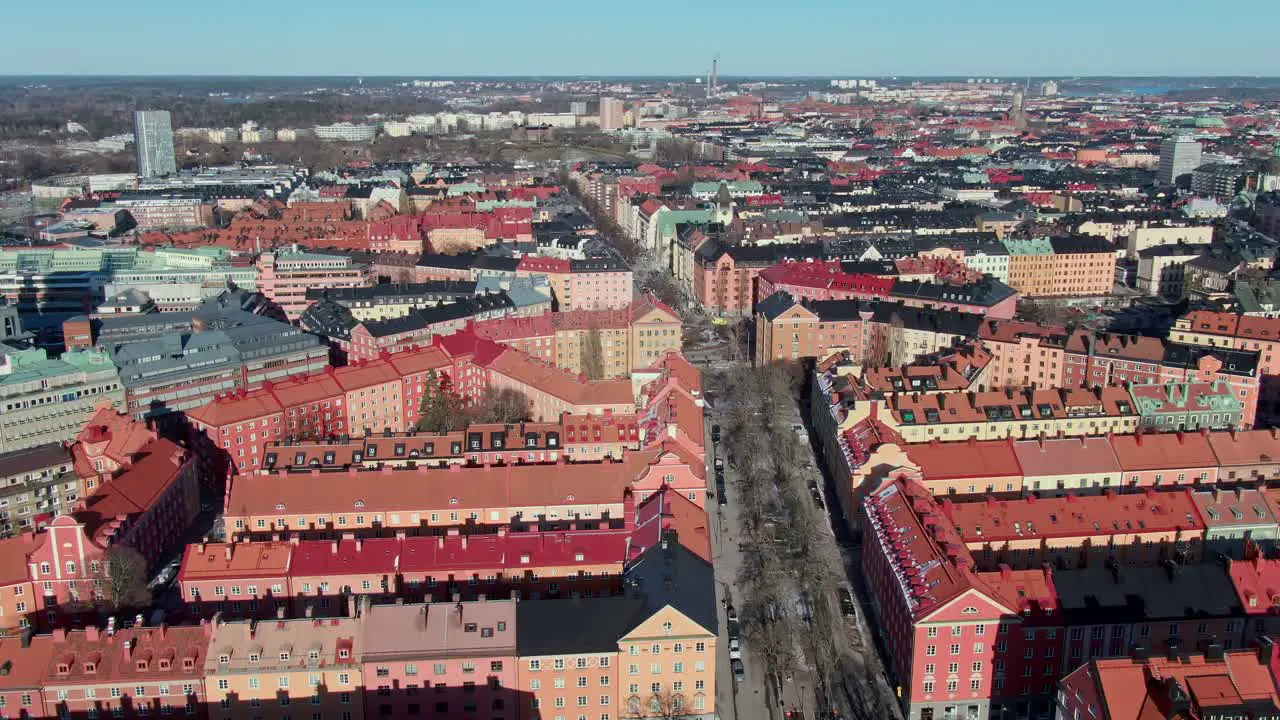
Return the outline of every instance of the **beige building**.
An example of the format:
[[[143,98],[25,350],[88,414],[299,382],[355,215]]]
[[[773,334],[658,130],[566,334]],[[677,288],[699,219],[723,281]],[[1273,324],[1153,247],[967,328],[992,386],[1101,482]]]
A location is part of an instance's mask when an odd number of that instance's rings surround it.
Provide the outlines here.
[[[1128,234],[1125,247],[1127,256],[1132,259],[1138,259],[1140,251],[1157,246],[1182,244],[1195,245],[1206,245],[1212,242],[1214,231],[1212,224],[1202,226],[1151,226],[1136,228]]]
[[[343,618],[319,621],[310,619],[222,622],[220,616],[215,618],[204,668],[210,720],[231,720],[235,718],[257,718],[277,720],[294,717],[318,717],[322,720],[358,720],[363,717],[362,667],[358,659],[359,629],[355,620]]]

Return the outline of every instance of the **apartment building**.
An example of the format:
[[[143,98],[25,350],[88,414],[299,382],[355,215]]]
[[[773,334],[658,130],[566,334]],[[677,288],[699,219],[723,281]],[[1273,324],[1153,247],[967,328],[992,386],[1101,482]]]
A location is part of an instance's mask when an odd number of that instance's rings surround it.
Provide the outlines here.
[[[1065,374],[1065,349],[1067,334],[1065,328],[1022,321],[989,321],[980,324],[979,336],[992,355],[990,374],[992,388],[1022,388],[1034,384],[1039,387],[1063,387]]]
[[[348,359],[353,361],[374,359],[385,353],[395,353],[410,349],[430,346],[435,337],[452,334],[463,330],[474,322],[516,316],[518,310],[509,296],[503,291],[491,294],[474,296],[449,303],[413,310],[405,315],[385,320],[357,321],[348,310],[327,302],[311,306],[303,316],[303,324],[314,332],[327,336]],[[326,307],[331,309],[326,316],[316,322],[316,312]]]
[[[521,717],[566,711],[601,716],[665,717],[676,711],[682,716],[704,719],[714,715],[718,631],[711,564],[682,546],[673,534],[641,555],[626,571],[633,592],[578,603],[559,601],[524,601],[518,604],[518,686],[526,703],[521,709]],[[584,629],[570,635],[560,631],[568,625]]]
[[[359,657],[361,635],[358,621],[348,618],[225,622],[218,618],[197,628],[207,636],[199,663],[205,686],[209,718],[220,720],[253,716],[280,718],[291,715],[293,706],[310,713],[319,712],[321,717],[354,720],[364,717],[364,685]]]
[[[70,512],[82,494],[79,480],[73,471],[71,453],[60,443],[53,442],[0,454],[0,536],[9,537],[19,533],[42,528],[56,516]]]
[[[485,597],[556,598],[579,594],[610,594],[622,592],[622,576],[631,531],[623,529],[500,532],[496,533],[400,537],[188,545],[179,574],[180,589],[190,611],[206,618],[218,613],[230,618],[327,617],[344,615],[350,598],[387,602],[450,602],[455,596],[470,601]],[[390,561],[401,558],[399,566]]]
[[[51,442],[64,442],[72,439],[100,404],[124,408],[126,392],[115,363],[107,352],[95,350],[70,350],[55,359],[42,348],[16,349],[0,344],[0,451],[5,453],[31,448]]]
[[[1027,439],[1064,436],[1068,437],[1093,436],[1137,431],[1140,418],[1134,409],[1132,397],[1126,388],[1110,387],[1091,390],[1072,390],[1060,388],[972,392],[958,391],[920,394],[897,392],[880,399],[870,399],[866,402],[880,404],[879,420],[908,442],[917,443],[936,441],[988,440],[1008,438]]]
[[[550,362],[571,373],[588,374],[588,358],[595,358],[604,378],[628,377],[635,370],[654,366],[666,352],[680,349],[683,329],[679,314],[649,294],[644,294],[621,310],[579,310],[533,316],[476,322],[473,329],[480,336],[518,349],[535,358]]]
[[[234,469],[245,471],[262,467],[262,446],[269,441],[318,439],[373,431],[398,433],[416,426],[425,389],[444,381],[447,388],[468,402],[476,402],[489,387],[515,389],[530,398],[530,418],[536,422],[558,422],[563,414],[626,418],[636,413],[636,393],[630,380],[586,380],[469,332],[439,338],[432,347],[392,354],[384,358],[304,376],[255,391],[225,395],[187,413],[195,429],[226,454]]]
[[[996,571],[982,571],[957,529],[925,488],[909,480],[887,481],[869,495],[864,514],[868,552],[864,554],[862,568],[873,598],[871,603],[888,650],[891,682],[903,688],[901,701],[906,718],[980,717],[1007,713],[1030,716],[1050,712],[1058,680],[1071,669],[1096,658],[1122,655],[1133,645],[1162,650],[1218,644],[1225,648],[1239,647],[1245,640],[1245,613],[1227,569],[1214,563],[1131,567],[1117,561],[1072,568],[1018,570],[1004,563]],[[1099,533],[1131,532],[1146,531],[1137,522],[1145,516],[1119,513],[1098,517]],[[1036,532],[1052,534],[1055,523],[1034,509]],[[1059,524],[1082,524],[1075,515],[1059,515]],[[1142,495],[1115,499],[1116,507],[1137,502]],[[1085,513],[1082,532],[1091,532],[1093,521]],[[1147,502],[1168,503],[1163,492]],[[1145,544],[1128,550],[1146,553]],[[1037,506],[1023,501],[1023,509]]]
[[[1132,385],[1129,389],[1134,401],[1134,406],[1140,418],[1140,428],[1157,431],[1196,431],[1201,429],[1220,430],[1243,426],[1244,404],[1233,388],[1219,378],[1211,383],[1188,383],[1174,382],[1157,385]]]
[[[983,321],[981,316],[951,311],[916,308],[899,303],[838,300],[802,302],[785,293],[777,293],[758,305],[756,319],[755,355],[758,363],[807,358],[825,358],[837,352],[848,351],[853,361],[861,364],[892,365],[909,363],[918,356],[939,353],[977,334]]]
[[[1013,318],[1018,294],[1006,285],[992,278],[972,277],[957,279],[938,276],[942,273],[929,272],[919,273],[923,280],[869,275],[844,271],[842,262],[823,262],[788,262],[775,265],[760,272],[756,282],[755,299],[757,303],[781,290],[800,299],[818,300],[859,299],[863,300],[886,299],[914,307],[957,311],[1004,319]],[[949,267],[944,260],[917,260],[916,264],[927,263]],[[908,272],[912,269],[900,261]]]
[[[263,442],[265,458],[262,469],[300,471],[315,467],[326,469],[354,467],[375,468],[385,465],[400,467],[422,466],[442,468],[455,464],[474,464],[555,463],[562,457],[574,462],[591,462],[622,457],[624,451],[640,449],[644,433],[636,416],[566,415],[555,422],[524,422],[516,424],[473,424],[461,430],[450,432],[415,432],[317,440],[272,440]]]
[[[620,462],[531,465],[450,466],[447,470],[411,469],[362,472],[353,467],[344,473],[274,473],[238,477],[230,483],[225,521],[228,537],[265,536],[287,532],[320,538],[343,532],[365,534],[382,529],[413,529],[464,524],[499,525],[537,521],[601,521],[622,516],[624,491],[660,452],[647,450],[625,455]],[[422,483],[422,474],[429,473],[439,482]]]
[[[1258,411],[1260,416],[1270,421],[1280,414],[1280,319],[1202,311],[1194,311],[1176,320],[1169,332],[1169,339],[1174,342],[1214,348],[1223,348],[1258,353],[1257,370],[1260,376]]]
[[[296,321],[310,303],[307,296],[309,291],[315,288],[365,288],[374,285],[375,279],[370,273],[368,266],[353,262],[350,256],[295,251],[263,252],[255,263],[258,269],[258,288],[260,292],[283,309],[290,321]]]
[[[133,218],[138,229],[145,230],[185,229],[212,226],[214,203],[204,201],[199,195],[185,195],[177,192],[167,194],[148,194],[120,197],[114,201],[114,207],[128,211]]]
[[[207,645],[206,629],[199,627],[139,627],[119,629],[110,624],[105,630],[94,623],[82,630],[55,628],[47,641],[51,658],[41,674],[43,706],[38,712],[45,717],[86,717],[102,714],[117,716],[169,715],[205,718],[208,699],[204,682]]]
[[[418,717],[461,718],[482,716],[498,720],[516,720],[521,710],[517,676],[517,602],[495,599],[466,602],[414,605],[379,605],[370,607],[360,622],[360,638],[362,681],[367,693],[366,713],[371,717]]]
[[[1140,720],[1144,708],[1185,708],[1188,717],[1206,718],[1255,717],[1280,714],[1280,698],[1277,694],[1273,670],[1273,645],[1264,641],[1260,648],[1246,648],[1228,651],[1220,643],[1204,648],[1180,648],[1164,653],[1145,644],[1120,657],[1092,659],[1060,680],[1056,716],[1066,718],[1090,713],[1113,720]]]
[[[1003,241],[1009,253],[1009,285],[1023,295],[1030,297],[1083,297],[1109,294],[1114,284],[1116,250],[1107,240],[1091,235],[1076,236]]]
[[[1194,564],[1204,559],[1205,527],[1190,491],[1158,493],[1151,489],[1144,493],[1067,496],[1060,498],[1028,498],[1015,500],[956,503],[944,499],[941,503],[942,514],[955,526],[979,570],[993,571],[1005,566],[1018,570],[1037,569],[1047,564],[1058,569],[1073,569],[1117,563],[1126,568],[1139,566],[1154,567],[1167,561]]]
[[[476,293],[476,282],[443,280],[418,283],[386,283],[369,286],[341,287],[329,287],[322,284],[312,285],[306,292],[306,300],[310,303],[328,301],[347,307],[354,318],[360,321],[385,320],[402,317],[413,311],[473,297]]]

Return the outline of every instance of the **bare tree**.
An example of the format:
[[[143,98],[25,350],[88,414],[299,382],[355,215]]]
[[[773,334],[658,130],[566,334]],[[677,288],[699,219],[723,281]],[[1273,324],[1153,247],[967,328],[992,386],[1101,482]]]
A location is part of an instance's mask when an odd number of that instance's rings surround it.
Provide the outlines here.
[[[636,720],[682,720],[691,716],[692,706],[692,700],[683,694],[675,692],[664,687],[661,692],[651,693],[647,696],[633,695],[627,699],[627,716]]]
[[[605,378],[605,363],[603,345],[600,330],[595,327],[588,329],[582,340],[582,360],[581,364],[582,372],[589,380],[600,380]]]
[[[99,566],[98,577],[94,577],[94,584],[102,590],[98,602],[109,610],[144,607],[152,602],[152,596],[147,587],[147,562],[139,552],[131,548],[122,546],[113,546],[106,551],[103,562]]]
[[[532,403],[525,393],[509,388],[494,389],[489,387],[484,393],[475,406],[471,409],[470,418],[473,422],[486,423],[511,423],[530,419]]]

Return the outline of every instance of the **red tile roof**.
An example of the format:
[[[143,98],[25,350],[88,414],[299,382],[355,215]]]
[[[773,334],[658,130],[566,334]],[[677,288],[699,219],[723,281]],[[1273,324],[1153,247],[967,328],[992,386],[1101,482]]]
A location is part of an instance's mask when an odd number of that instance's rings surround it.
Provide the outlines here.
[[[972,503],[954,503],[945,499],[942,504],[943,512],[955,525],[957,531],[967,543],[995,542],[1043,538],[1101,537],[1116,534],[1203,529],[1197,509],[1187,491],[1159,493],[1149,490],[1145,493],[1068,496],[1059,498],[1037,498],[1033,496],[1016,500],[989,500]]]
[[[284,577],[289,571],[294,546],[287,542],[260,542],[262,543],[192,544],[187,546],[183,554],[178,580],[186,582],[227,578]]]
[[[5,672],[0,674],[0,691],[40,689],[44,683],[44,676],[50,667],[54,645],[50,635],[38,635],[32,637],[28,647],[21,637],[0,637],[0,666],[5,667]],[[41,710],[35,709],[36,716],[41,715]]]
[[[623,462],[468,467],[454,466],[449,469],[384,470],[380,472],[267,474],[233,479],[227,503],[229,516],[326,515],[355,512],[359,501],[364,514],[426,510],[521,508],[560,504],[585,505],[620,503],[624,490],[655,455],[653,450],[625,454]]]
[[[1260,430],[1221,432],[1210,433],[1208,439],[1211,448],[1220,466],[1240,466],[1273,463],[1280,463],[1280,429],[1271,428]]]
[[[83,502],[83,507],[75,512],[74,517],[84,523],[87,534],[97,540],[103,532],[110,532],[118,518],[133,519],[150,511],[179,475],[188,458],[187,451],[167,439],[160,438],[147,445],[137,456],[132,466],[102,485]]]
[[[1022,477],[1022,472],[1010,440],[995,440],[985,441],[971,440],[966,442],[943,443],[939,442],[912,444],[905,446],[906,453],[920,468],[926,480],[957,479],[980,477]]]
[[[627,561],[637,559],[645,550],[658,544],[666,531],[674,530],[680,544],[709,563],[712,559],[708,519],[705,510],[683,495],[667,486],[662,487],[636,508],[635,530],[631,536]]]
[[[866,542],[880,544],[887,560],[902,571],[898,575],[901,593],[906,597],[906,605],[913,618],[919,620],[969,589],[979,589],[995,596],[973,572],[973,561],[962,541],[926,489],[914,480],[888,481],[867,496],[865,507],[868,528]]]
[[[208,642],[204,628],[198,626],[180,627],[135,628],[118,630],[111,636],[95,628],[67,633],[64,640],[54,635],[52,656],[45,670],[45,685],[69,684],[73,685],[118,683],[125,684],[148,681],[182,681],[188,678],[199,685]],[[85,661],[92,661],[96,666],[92,672],[86,672]],[[183,669],[186,658],[193,661],[193,669]],[[168,660],[168,669],[161,669],[161,660]],[[66,673],[58,673],[59,664],[65,665]],[[139,665],[140,660],[148,661],[144,670]]]
[[[1122,469],[1127,472],[1147,470],[1191,468],[1208,468],[1217,466],[1217,460],[1205,434],[1177,432],[1177,433],[1122,435],[1111,436],[1111,446]]]
[[[1270,318],[1203,311],[1194,311],[1183,317],[1189,325],[1189,330],[1199,333],[1272,341],[1280,340],[1280,318]]]
[[[1020,441],[1016,441],[1013,448],[1024,477],[1079,476],[1102,473],[1118,473],[1121,469],[1119,463],[1111,449],[1111,445],[1105,437],[1074,437]]]

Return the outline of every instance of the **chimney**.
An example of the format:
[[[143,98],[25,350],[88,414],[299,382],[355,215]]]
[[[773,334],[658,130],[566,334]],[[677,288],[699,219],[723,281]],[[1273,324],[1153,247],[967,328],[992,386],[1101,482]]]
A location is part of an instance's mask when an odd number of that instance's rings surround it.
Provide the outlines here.
[[[131,661],[134,641],[132,638],[124,640],[122,644],[123,655],[126,662]]]
[[[234,552],[234,540],[226,544],[224,552],[225,554],[225,559],[229,562],[232,560]]]
[[[339,541],[335,540],[331,542],[331,554],[337,554],[339,547]]]

